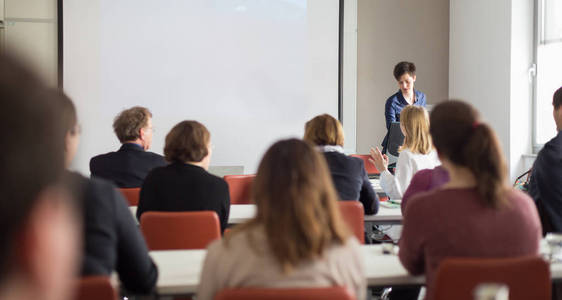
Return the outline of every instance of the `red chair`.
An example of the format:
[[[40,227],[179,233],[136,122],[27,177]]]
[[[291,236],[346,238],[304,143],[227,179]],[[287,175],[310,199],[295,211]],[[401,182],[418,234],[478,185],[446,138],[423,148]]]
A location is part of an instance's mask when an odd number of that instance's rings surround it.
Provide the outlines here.
[[[140,195],[140,187],[138,188],[119,188],[120,191],[129,203],[129,206],[138,206],[139,199]]]
[[[369,161],[370,155],[366,154],[353,154],[350,156],[359,158],[363,160],[364,164],[367,174],[380,174],[380,173],[373,164]]]
[[[223,177],[227,183],[229,187],[230,199],[230,204],[251,204],[251,186],[256,175],[227,175]]]
[[[361,244],[365,244],[364,227],[364,209],[362,203],[358,201],[339,201],[339,208],[343,218],[347,224]]]
[[[547,300],[551,299],[551,282],[549,265],[544,260],[539,257],[531,256],[526,257],[506,258],[455,258],[445,259],[440,265],[436,274],[435,287],[435,300],[441,300],[448,299],[465,300],[474,299],[474,290],[477,285],[483,283],[498,283],[507,285],[509,289],[509,300]]]
[[[344,287],[328,287],[324,288],[249,288],[227,289],[221,291],[215,296],[215,300],[260,300],[264,299],[273,300],[352,300],[357,299]]]
[[[116,291],[113,287],[110,282],[109,277],[105,276],[87,276],[79,279],[77,283],[78,286],[75,295],[74,300],[117,300],[118,296]]]
[[[205,249],[210,242],[221,237],[221,233],[219,221],[217,214],[213,211],[168,212],[158,212],[150,211],[142,214],[140,221],[140,227],[146,240],[149,250],[165,250],[188,249]]]

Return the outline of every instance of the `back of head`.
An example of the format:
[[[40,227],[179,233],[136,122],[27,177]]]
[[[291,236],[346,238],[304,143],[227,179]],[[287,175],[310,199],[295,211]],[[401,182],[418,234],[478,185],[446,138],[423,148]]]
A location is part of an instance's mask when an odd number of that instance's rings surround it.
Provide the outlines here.
[[[323,252],[325,248],[335,243],[343,244],[349,235],[346,227],[342,222],[337,202],[338,199],[324,158],[308,143],[295,139],[280,141],[271,146],[262,159],[253,185],[252,194],[257,206],[257,213],[256,218],[253,222],[264,227],[270,250],[286,271],[301,262],[319,257]]]
[[[423,107],[411,105],[407,105],[402,111],[400,115],[400,122],[405,131],[405,136],[404,143],[401,149],[408,149],[414,153],[427,154],[432,150],[432,141],[429,132],[429,118],[427,112]]]
[[[204,125],[196,121],[186,120],[175,125],[167,135],[165,141],[164,153],[165,157],[168,162],[178,162],[182,163],[191,162],[201,162],[209,153],[210,133]]]
[[[504,195],[506,188],[506,166],[497,137],[491,128],[486,124],[480,122],[478,113],[470,104],[460,101],[450,100],[437,105],[432,111],[430,119],[430,130],[433,142],[439,154],[458,166],[469,168],[475,178],[478,192],[485,204],[491,207],[499,207],[506,202]]]
[[[145,107],[136,106],[131,108],[124,110],[114,119],[113,127],[114,131],[118,138],[121,143],[129,142],[137,140],[140,136],[140,129],[144,128],[148,125],[148,121],[152,116],[151,112]]]
[[[305,129],[304,140],[312,144],[321,146],[328,145],[333,145],[344,146],[344,138],[343,129],[341,124],[338,120],[331,116],[327,114],[323,114],[318,116],[317,116],[305,124]]]
[[[558,88],[553,95],[553,103],[554,109],[558,110],[562,105],[562,87]]]
[[[55,92],[47,88],[31,73],[14,60],[0,54],[0,99],[2,106],[0,113],[0,119],[2,147],[0,149],[0,201],[0,281],[4,280],[6,276],[17,262],[14,258],[15,236],[24,224],[42,192],[58,183],[64,169],[64,127],[58,107],[52,103],[60,96]]]

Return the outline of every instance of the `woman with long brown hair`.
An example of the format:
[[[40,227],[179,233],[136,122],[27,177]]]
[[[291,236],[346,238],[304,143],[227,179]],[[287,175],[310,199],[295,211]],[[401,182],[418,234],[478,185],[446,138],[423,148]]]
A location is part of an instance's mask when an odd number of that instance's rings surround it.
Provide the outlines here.
[[[431,113],[431,135],[443,166],[447,170],[450,180],[440,188],[414,196],[410,199],[404,215],[399,257],[405,268],[412,274],[426,274],[427,299],[432,299],[434,294],[433,283],[435,272],[440,262],[446,257],[507,257],[529,255],[537,255],[541,231],[540,222],[535,205],[527,195],[508,187],[506,166],[499,143],[492,129],[486,124],[481,122],[477,111],[467,103],[459,101],[446,101],[436,106]]]
[[[332,183],[326,163],[319,153],[309,144],[297,139],[290,139],[278,142],[271,146],[262,159],[253,186],[252,195],[257,207],[257,214],[253,219],[236,227],[221,241],[216,241],[209,246],[202,272],[197,296],[199,300],[214,299],[215,294],[222,289],[237,287],[313,287],[337,285],[348,287],[359,299],[365,299],[366,284],[358,241],[353,237],[341,218],[337,202],[337,195]]]

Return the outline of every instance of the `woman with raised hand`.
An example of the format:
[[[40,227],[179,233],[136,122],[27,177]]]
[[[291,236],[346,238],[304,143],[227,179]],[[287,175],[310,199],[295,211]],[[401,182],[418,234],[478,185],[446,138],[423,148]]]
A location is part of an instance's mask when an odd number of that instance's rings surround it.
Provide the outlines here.
[[[431,169],[441,164],[434,150],[429,132],[429,118],[427,112],[423,107],[415,106],[407,106],[402,110],[400,120],[400,127],[405,137],[404,142],[400,149],[400,153],[396,165],[394,176],[388,169],[388,157],[380,152],[378,148],[370,150],[371,156],[370,160],[381,173],[380,181],[381,187],[390,199],[401,199],[415,173],[424,169]]]
[[[336,194],[324,159],[310,144],[296,139],[290,139],[277,142],[266,152],[259,166],[252,190],[253,198],[257,207],[256,216],[246,223],[237,226],[222,240],[215,241],[209,246],[201,275],[197,296],[198,300],[211,300],[221,290],[226,288],[263,287],[279,288],[288,287],[310,287],[345,286],[359,299],[366,299],[366,282],[362,264],[359,243],[344,223],[339,211]]]
[[[448,171],[449,181],[442,186],[431,191],[413,196],[409,201],[403,220],[403,229],[400,241],[399,257],[406,270],[415,275],[426,274],[427,299],[433,299],[435,273],[441,261],[448,257],[491,257],[495,258],[531,255],[538,255],[541,232],[540,222],[536,208],[529,196],[508,186],[506,164],[496,136],[488,125],[481,122],[477,111],[469,104],[459,101],[446,101],[436,106],[431,113],[431,135],[443,166]]]
[[[333,117],[327,114],[316,116],[316,117],[306,123],[305,128],[304,140],[312,144],[316,145],[317,150],[321,152],[326,160],[333,182],[341,200],[347,201],[352,200],[359,200],[363,205],[365,214],[371,215],[378,213],[379,204],[379,200],[369,180],[363,161],[359,158],[352,157],[344,154],[343,150],[344,138],[343,129],[340,122]]]

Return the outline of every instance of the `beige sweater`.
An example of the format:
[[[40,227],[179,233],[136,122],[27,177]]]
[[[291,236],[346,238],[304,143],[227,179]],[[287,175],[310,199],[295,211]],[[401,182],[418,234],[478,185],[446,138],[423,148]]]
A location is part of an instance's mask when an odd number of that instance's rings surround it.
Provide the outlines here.
[[[366,298],[366,283],[359,243],[354,237],[350,238],[345,245],[335,245],[325,250],[323,258],[313,261],[303,262],[288,274],[284,274],[280,266],[269,252],[263,230],[253,229],[251,233],[258,248],[258,252],[248,244],[248,232],[243,232],[232,236],[227,247],[219,240],[212,243],[208,248],[197,293],[197,300],[212,300],[219,291],[225,288],[246,287],[269,287],[273,288],[294,287],[304,287],[346,286],[361,300]]]

